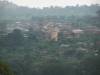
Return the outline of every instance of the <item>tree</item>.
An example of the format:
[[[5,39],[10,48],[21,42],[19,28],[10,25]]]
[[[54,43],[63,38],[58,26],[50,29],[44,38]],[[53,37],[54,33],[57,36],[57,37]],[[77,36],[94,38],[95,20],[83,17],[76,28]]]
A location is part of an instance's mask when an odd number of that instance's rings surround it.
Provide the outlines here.
[[[83,75],[100,75],[100,55],[97,56],[91,55],[89,56],[88,56],[84,59],[81,61],[81,65],[82,63],[81,68],[83,72]]]
[[[5,62],[0,61],[0,75],[14,75],[9,67],[9,65],[4,63]]]
[[[16,48],[22,46],[24,42],[24,36],[21,30],[20,29],[16,29],[14,30],[13,31],[13,32],[8,34],[7,37],[7,44],[9,47]]]
[[[0,24],[0,37],[6,34],[7,30],[7,23],[3,21],[1,21]]]
[[[5,44],[4,40],[5,42],[5,36],[7,33],[7,22],[5,21],[0,21],[0,48],[2,48]]]
[[[96,12],[98,17],[100,17],[100,10],[99,10]]]

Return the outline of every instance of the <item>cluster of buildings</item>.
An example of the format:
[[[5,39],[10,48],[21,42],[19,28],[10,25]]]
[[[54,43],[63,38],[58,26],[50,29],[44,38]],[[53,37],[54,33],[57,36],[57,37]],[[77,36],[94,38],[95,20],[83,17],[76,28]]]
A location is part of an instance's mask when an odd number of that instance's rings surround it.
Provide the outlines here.
[[[16,21],[18,22],[13,22],[7,25],[8,27],[7,28],[8,32],[10,32],[15,29],[19,29],[23,31],[23,32],[27,32],[29,29],[29,28],[33,29],[33,33],[34,31],[38,31],[44,33],[43,36],[44,36],[46,40],[51,40],[58,41],[59,40],[59,36],[63,36],[68,38],[77,37],[78,38],[82,35],[88,33],[86,32],[91,33],[95,33],[100,32],[100,31],[97,27],[93,26],[87,27],[82,29],[82,28],[75,27],[72,25],[70,24],[72,23],[66,23],[68,22],[64,23],[49,22],[39,22],[25,21]]]

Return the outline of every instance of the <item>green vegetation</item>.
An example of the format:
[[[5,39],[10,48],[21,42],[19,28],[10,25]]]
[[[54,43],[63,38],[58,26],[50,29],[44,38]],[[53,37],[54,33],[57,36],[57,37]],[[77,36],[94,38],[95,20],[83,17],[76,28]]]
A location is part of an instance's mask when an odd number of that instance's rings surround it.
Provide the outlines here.
[[[58,18],[60,15],[60,18],[64,19],[68,18],[66,19],[70,19],[69,17],[73,16],[78,17],[89,16],[93,16],[97,15],[94,13],[100,9],[100,5],[98,4],[93,5],[89,6],[85,5],[81,6],[74,6],[76,7],[72,6],[66,6],[65,8],[57,7],[53,7],[41,9],[32,8],[24,7],[20,7],[16,5],[6,1],[0,1],[0,6],[1,4],[0,8],[1,12],[0,10],[0,19],[13,20],[17,20],[21,19],[19,20],[25,19],[27,20],[31,18],[31,17],[35,20],[43,18],[49,18],[49,19],[53,17],[54,18]]]
[[[14,75],[12,71],[11,70],[10,65],[7,64],[1,61],[0,62],[0,75]]]
[[[99,32],[100,26],[100,10],[99,12],[100,7],[99,5],[83,6],[76,6],[74,7],[70,6],[63,8],[56,7],[52,8],[37,9],[33,9],[24,7],[19,7],[15,5],[8,2],[8,5],[15,6],[12,8],[3,8],[0,7],[0,17],[0,27],[0,59],[2,59],[6,62],[0,62],[0,75],[49,75],[100,75],[100,30]],[[84,34],[83,34],[78,37],[73,33],[69,34],[66,36],[62,33],[61,32],[59,36],[58,41],[49,40],[45,39],[44,34],[41,29],[42,25],[45,21],[49,22],[48,21],[56,23],[67,24],[66,21],[67,21],[71,24],[72,28],[76,29],[77,28],[85,30]],[[25,27],[24,22],[26,22],[26,21],[30,22],[31,26],[32,24],[34,26],[28,28],[26,27],[28,30],[25,31]],[[85,29],[89,27],[97,27],[96,32],[94,31],[89,31]],[[21,25],[23,26],[18,29],[17,27],[16,29],[16,25]],[[40,29],[37,30],[36,27],[34,27],[38,25],[39,25]],[[11,27],[8,31],[8,27],[12,25],[12,29]],[[2,7],[4,6],[2,1],[0,5],[2,4]],[[33,24],[37,24],[35,26]],[[71,30],[70,28],[69,33]],[[15,11],[20,11],[18,12]],[[14,28],[15,25],[15,29]]]

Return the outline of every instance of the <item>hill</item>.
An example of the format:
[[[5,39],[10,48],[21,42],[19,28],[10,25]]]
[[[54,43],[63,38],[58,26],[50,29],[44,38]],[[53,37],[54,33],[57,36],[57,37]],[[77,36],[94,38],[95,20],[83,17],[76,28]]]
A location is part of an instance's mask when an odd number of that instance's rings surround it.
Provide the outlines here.
[[[0,1],[0,11],[1,9],[0,13],[0,17],[1,15],[0,19],[29,19],[33,16],[34,17],[48,17],[52,16],[56,17],[63,16],[64,17],[77,16],[81,17],[82,16],[88,16],[86,15],[92,16],[90,15],[94,16],[96,11],[100,10],[100,5],[97,4],[89,6],[85,5],[81,6],[76,5],[78,6],[66,6],[65,8],[57,7],[46,7],[42,9],[36,8],[31,8],[19,6],[10,2],[6,1]]]

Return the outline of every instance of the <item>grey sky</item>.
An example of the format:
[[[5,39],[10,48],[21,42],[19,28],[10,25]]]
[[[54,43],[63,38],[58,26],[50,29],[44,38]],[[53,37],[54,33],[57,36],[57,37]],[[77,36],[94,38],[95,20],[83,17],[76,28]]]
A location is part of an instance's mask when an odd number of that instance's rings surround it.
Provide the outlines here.
[[[15,3],[19,5],[33,7],[40,7],[40,8],[44,7],[55,6],[59,6],[63,7],[67,5],[74,5],[78,4],[81,5],[88,4],[86,5],[94,4],[98,4],[96,3],[100,4],[100,0],[8,0]]]

